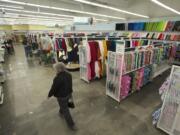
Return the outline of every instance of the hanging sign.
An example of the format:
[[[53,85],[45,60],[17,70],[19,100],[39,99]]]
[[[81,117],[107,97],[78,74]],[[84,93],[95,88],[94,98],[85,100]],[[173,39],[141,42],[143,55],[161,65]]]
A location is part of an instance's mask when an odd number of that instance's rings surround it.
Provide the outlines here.
[[[93,20],[95,20],[91,17],[74,17],[74,25],[92,25],[93,24]]]
[[[116,41],[116,52],[119,53],[124,53],[125,51],[125,41],[124,41],[118,40],[120,41]]]

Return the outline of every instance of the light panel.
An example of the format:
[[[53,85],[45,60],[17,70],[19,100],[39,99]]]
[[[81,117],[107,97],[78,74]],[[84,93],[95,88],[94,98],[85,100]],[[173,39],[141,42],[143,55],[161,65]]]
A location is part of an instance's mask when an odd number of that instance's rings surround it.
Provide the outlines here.
[[[76,16],[66,15],[59,14],[51,13],[43,12],[39,12],[27,10],[20,10],[16,9],[4,8],[4,10],[10,11],[14,11],[24,13],[30,13],[37,14],[46,15],[55,16],[66,17],[70,17],[71,18]]]
[[[14,17],[15,18],[11,17],[13,18],[5,17],[0,17],[1,18],[2,18],[0,23],[3,24],[43,24],[41,25],[47,24],[47,23],[52,25],[59,24],[64,24],[62,25],[68,24],[72,24],[72,21],[55,20],[54,21],[50,20],[44,20],[36,18],[28,18],[16,17],[18,18]]]
[[[65,15],[50,13],[42,12],[38,12],[26,10],[21,10],[15,9],[3,8],[8,11],[12,11],[21,12],[19,14],[13,13],[6,13],[9,14],[16,15],[25,16],[34,17],[45,18],[60,19],[68,20],[69,18],[69,20],[75,18],[73,17],[78,17],[76,16]],[[30,13],[44,15],[50,15],[48,16],[40,16],[34,15],[30,14],[32,15],[28,14],[22,14],[22,12],[25,13]],[[109,20],[104,19],[100,19],[96,18],[94,19],[98,21],[103,21],[107,22]],[[65,17],[70,17],[68,18],[62,18],[62,16]],[[58,17],[51,17],[53,16],[60,16]]]
[[[7,8],[22,9],[24,9],[24,7],[20,6],[8,5],[0,5],[0,7]]]
[[[113,16],[101,14],[90,12],[83,11],[77,10],[75,10],[64,8],[55,7],[42,5],[34,4],[25,2],[21,2],[12,0],[0,0],[0,1],[5,2],[16,4],[28,6],[37,7],[49,9],[59,10],[69,12],[79,13],[84,14],[92,15],[104,17],[110,18],[117,19],[125,20],[125,18]]]
[[[5,17],[0,17],[1,18],[8,18],[17,19],[21,19],[34,20],[40,20],[44,21],[49,20],[47,21],[51,21],[53,20],[49,18],[44,18],[30,17],[32,18],[24,17],[19,17],[7,16],[3,16]],[[52,21],[71,21],[71,22],[74,20],[65,20],[59,19],[55,19]]]
[[[146,18],[150,18],[147,16],[143,15],[131,12],[120,9],[113,7],[101,4],[97,3],[84,0],[74,0],[74,1],[86,4],[95,6],[108,9],[123,13],[124,13],[136,16]]]
[[[107,22],[109,20],[103,19],[99,19],[95,18],[96,21],[102,21]]]
[[[151,1],[160,6],[168,10],[180,15],[180,12],[162,3],[157,0],[151,0]]]
[[[26,14],[22,14],[10,13],[6,13],[6,15],[10,15],[15,16],[15,15],[21,17],[29,17],[34,18],[38,18],[42,19],[40,18],[45,19],[49,19],[62,20],[73,20],[73,18],[67,18],[57,17],[53,17],[41,16]]]

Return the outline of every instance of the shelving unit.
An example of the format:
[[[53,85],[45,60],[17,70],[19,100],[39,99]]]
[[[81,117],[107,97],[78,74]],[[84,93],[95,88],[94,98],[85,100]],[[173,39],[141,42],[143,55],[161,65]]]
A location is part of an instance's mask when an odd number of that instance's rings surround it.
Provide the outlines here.
[[[4,102],[4,96],[5,96],[3,88],[3,84],[6,80],[6,73],[4,69],[4,65],[3,65],[5,61],[5,56],[7,56],[6,53],[7,52],[6,48],[4,44],[3,45],[1,41],[0,50],[0,104],[1,106]],[[6,36],[6,33],[4,33],[3,36]]]
[[[120,50],[123,52],[109,52],[108,55],[107,73],[106,90],[106,94],[110,97],[114,99],[119,102],[133,93],[135,91],[130,89],[125,97],[121,96],[122,86],[121,81],[123,77],[128,75],[134,72],[138,71],[138,75],[141,69],[146,68],[149,70],[151,70],[151,72],[149,75],[148,80],[144,81],[144,79],[142,79],[143,83],[142,82],[140,87],[141,87],[147,83],[147,81],[150,81],[167,70],[171,68],[170,61],[165,59],[166,60],[162,60],[160,56],[157,61],[155,56],[154,58],[154,51],[157,51],[158,48],[154,47],[153,48],[146,46],[144,49],[127,52]],[[126,66],[126,60],[128,64],[129,63],[126,58],[127,57],[132,56],[132,66],[130,66],[131,68],[129,69],[129,66]],[[123,60],[120,60],[118,64],[117,58],[121,53],[121,58],[123,58]],[[114,70],[119,73],[115,74],[111,73]],[[170,48],[170,46],[163,46],[166,48]],[[137,56],[139,62],[138,62],[134,59],[136,59]],[[143,54],[144,56],[142,57],[141,55]],[[139,86],[138,89],[134,90],[139,90]],[[157,65],[156,68],[155,67],[155,65]],[[134,56],[131,55],[134,54]],[[115,66],[118,65],[118,67]],[[144,71],[143,69],[142,73]],[[126,67],[125,69],[123,68]],[[117,74],[118,74],[118,78],[117,75]],[[115,91],[114,89],[115,86]],[[147,51],[146,49],[147,47]],[[138,56],[137,54],[138,52]],[[155,62],[154,60],[155,58]]]
[[[180,133],[180,127],[179,129],[180,121],[180,86],[180,67],[178,66],[173,66],[171,71],[170,80],[170,84],[168,89],[165,95],[165,96],[161,110],[161,114],[158,122],[157,127],[164,131],[170,135],[179,135]]]
[[[0,86],[0,104],[3,104],[4,100],[4,95],[2,86]]]
[[[124,54],[123,53],[109,52],[108,51],[108,56],[107,73],[106,90],[106,95],[107,95],[112,98],[118,102],[120,102],[120,89],[119,91],[121,84],[121,77],[123,73],[122,71],[123,67],[122,65],[123,65]],[[114,72],[111,71],[111,66],[114,70]],[[110,88],[113,86],[115,88]]]
[[[3,68],[3,66],[4,65],[0,64],[0,83],[4,83],[6,80],[5,72]]]
[[[89,81],[87,77],[87,67],[88,69],[87,65],[88,67],[87,62],[87,55],[86,46],[80,45],[79,48],[79,60],[80,64],[79,62],[80,72],[80,79],[84,80],[85,82],[89,83]]]
[[[145,35],[149,33],[154,34],[152,33],[157,33],[157,34],[161,33],[166,34],[176,34],[180,35],[178,32],[154,32],[136,31],[119,31],[116,33],[121,33],[121,34],[112,38],[110,37],[112,36],[97,36],[99,37],[93,36],[86,36],[82,37],[84,41],[88,41],[88,37],[89,38],[93,40],[98,40],[96,39],[103,40],[101,39],[106,40],[110,39],[110,38],[115,40],[118,41],[118,40],[122,42],[123,40],[124,44],[123,53],[129,51],[129,50],[133,51],[137,49],[142,47],[144,48],[148,46],[149,45],[160,45],[164,46],[161,44],[180,43],[180,41],[163,40],[161,40],[148,38],[147,39]],[[82,63],[83,59],[87,57],[86,50],[86,46],[84,46],[79,49],[80,68],[80,78],[85,81],[89,83],[90,82],[87,77],[87,62]],[[154,78],[170,68],[170,66],[167,62],[163,67],[158,70],[154,74],[152,78]],[[129,32],[135,33],[140,32],[140,35],[144,35],[145,37],[142,36],[138,37],[133,37],[121,36],[125,33],[131,33]],[[141,41],[146,40],[148,41],[144,43],[143,46],[133,46],[132,41],[135,41],[133,40]],[[123,73],[123,75],[127,74],[145,67],[153,64],[153,63],[151,64],[142,66],[142,67],[135,69],[132,70],[125,73]],[[130,47],[125,47],[126,45],[126,41],[130,41]],[[84,52],[81,50],[85,49],[84,50]],[[82,54],[84,53],[84,55]]]
[[[160,75],[164,72],[171,68],[171,66],[167,64],[162,65],[157,71],[156,71],[152,77],[153,78],[155,78]]]

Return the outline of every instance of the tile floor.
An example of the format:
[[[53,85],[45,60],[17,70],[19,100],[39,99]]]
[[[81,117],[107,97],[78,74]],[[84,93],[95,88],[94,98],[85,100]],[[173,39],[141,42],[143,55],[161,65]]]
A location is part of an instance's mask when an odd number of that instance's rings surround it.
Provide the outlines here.
[[[73,134],[78,135],[164,135],[166,134],[152,126],[151,113],[160,105],[161,101],[158,93],[158,89],[169,73],[167,72],[157,78],[151,83],[143,87],[143,90],[130,96],[119,104],[115,101],[105,95],[105,78],[98,81],[94,81],[88,84],[79,79],[79,72],[73,72],[74,97],[76,106],[71,112],[79,130],[75,132],[69,130],[66,125],[64,120],[58,116],[58,105],[54,97],[48,100],[47,97],[48,92],[55,74],[52,68],[38,65],[38,61],[27,61],[25,57],[23,47],[21,46],[15,46],[16,55],[10,56],[6,64],[7,76],[7,80],[4,85],[5,91],[5,103],[0,108],[0,135],[69,135]]]

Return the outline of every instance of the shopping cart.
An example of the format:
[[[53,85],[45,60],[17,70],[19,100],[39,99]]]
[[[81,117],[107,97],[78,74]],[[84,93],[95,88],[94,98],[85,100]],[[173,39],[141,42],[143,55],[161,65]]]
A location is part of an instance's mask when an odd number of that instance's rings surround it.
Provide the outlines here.
[[[44,65],[54,64],[55,62],[54,57],[54,53],[50,51],[44,50],[40,50],[40,59],[39,64],[42,65],[40,64],[44,63]]]

